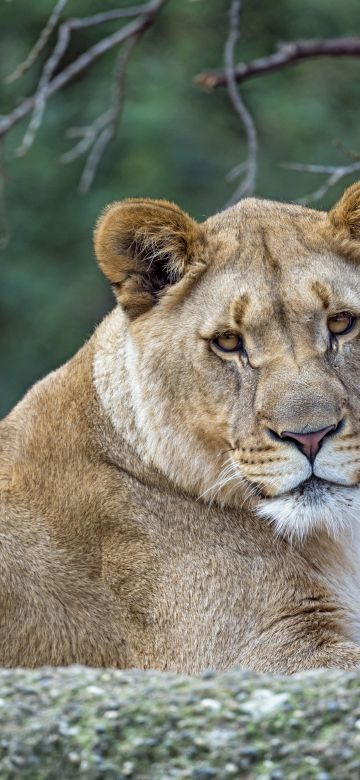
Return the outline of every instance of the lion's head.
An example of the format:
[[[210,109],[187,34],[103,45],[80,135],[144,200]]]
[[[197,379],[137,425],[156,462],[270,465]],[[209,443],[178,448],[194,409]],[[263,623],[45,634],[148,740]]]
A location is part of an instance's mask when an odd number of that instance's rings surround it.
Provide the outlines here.
[[[99,265],[112,284],[126,316],[122,324],[126,331],[124,358],[131,386],[139,449],[143,458],[166,474],[180,486],[205,499],[240,505],[249,500],[259,514],[274,521],[277,531],[300,536],[319,525],[335,531],[347,517],[360,514],[360,182],[350,187],[329,214],[298,206],[249,198],[198,225],[184,211],[166,201],[130,200],[111,205],[101,217],[94,238]]]

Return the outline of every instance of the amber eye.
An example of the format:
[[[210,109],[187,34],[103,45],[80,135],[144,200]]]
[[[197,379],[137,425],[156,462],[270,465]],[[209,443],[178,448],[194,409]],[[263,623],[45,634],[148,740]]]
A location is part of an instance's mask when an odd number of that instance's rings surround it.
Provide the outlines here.
[[[242,342],[241,338],[237,335],[233,333],[229,332],[230,333],[225,333],[213,339],[212,342],[217,348],[224,352],[236,352],[242,349]]]
[[[342,335],[347,333],[351,331],[354,326],[356,322],[356,318],[348,312],[341,312],[333,316],[328,319],[328,328],[332,334],[338,335]]]

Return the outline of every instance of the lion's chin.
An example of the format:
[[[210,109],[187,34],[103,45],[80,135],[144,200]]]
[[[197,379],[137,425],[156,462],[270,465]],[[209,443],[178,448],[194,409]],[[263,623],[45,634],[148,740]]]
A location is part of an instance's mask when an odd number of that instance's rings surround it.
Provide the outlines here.
[[[290,492],[282,494],[274,498],[262,499],[256,509],[258,515],[272,522],[277,535],[288,537],[291,541],[302,540],[311,533],[318,530],[326,530],[330,536],[337,537],[353,522],[360,522],[360,486],[345,486],[326,481],[312,476]]]

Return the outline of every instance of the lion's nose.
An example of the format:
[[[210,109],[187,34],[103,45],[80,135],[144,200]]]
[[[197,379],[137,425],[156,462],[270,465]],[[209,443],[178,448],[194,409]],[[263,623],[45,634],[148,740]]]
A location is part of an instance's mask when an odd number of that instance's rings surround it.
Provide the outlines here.
[[[326,435],[335,430],[337,426],[335,424],[328,426],[321,429],[307,433],[294,432],[290,431],[284,431],[279,435],[283,439],[293,439],[297,444],[301,450],[311,462],[313,462],[317,453],[320,448],[320,443]]]

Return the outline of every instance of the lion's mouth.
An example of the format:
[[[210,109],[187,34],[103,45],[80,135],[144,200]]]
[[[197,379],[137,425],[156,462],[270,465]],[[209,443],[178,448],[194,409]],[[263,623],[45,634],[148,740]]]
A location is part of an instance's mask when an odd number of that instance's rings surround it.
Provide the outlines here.
[[[288,497],[300,499],[309,504],[320,506],[323,500],[329,496],[329,494],[333,494],[340,490],[353,487],[318,477],[313,474],[310,477],[302,481],[290,490],[279,493],[275,496],[271,496],[261,491],[259,495],[262,499],[281,498],[286,498]]]
[[[266,499],[288,497],[300,497],[312,499],[320,502],[322,496],[332,487],[336,487],[335,483],[333,483],[315,476],[316,475],[311,475],[310,477],[300,482],[289,490],[270,495],[265,489],[260,489],[258,492],[259,497]]]
[[[320,504],[329,493],[334,494],[338,490],[343,490],[347,488],[352,488],[352,486],[323,479],[312,474],[310,477],[302,482],[290,491],[282,494],[284,496],[291,496],[300,498],[312,504]]]
[[[327,481],[313,475],[301,483],[297,487],[290,491],[292,495],[296,494],[300,496],[305,496],[315,501],[319,500],[323,497],[324,493],[328,491],[332,487],[336,487],[335,483],[331,483]]]
[[[343,485],[314,476],[311,476],[290,491],[279,494],[270,498],[266,497],[260,502],[256,508],[257,515],[265,518],[273,523],[277,535],[285,535],[289,538],[302,540],[310,532],[320,528],[326,529],[327,533],[335,537],[346,528],[348,523],[358,522],[360,514],[360,493],[359,486]]]

